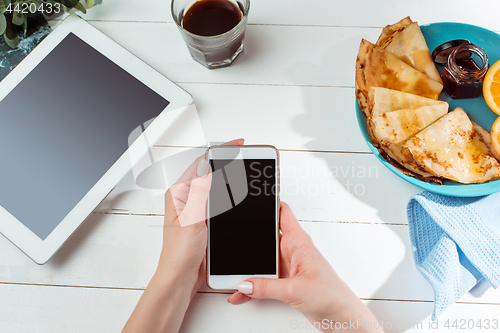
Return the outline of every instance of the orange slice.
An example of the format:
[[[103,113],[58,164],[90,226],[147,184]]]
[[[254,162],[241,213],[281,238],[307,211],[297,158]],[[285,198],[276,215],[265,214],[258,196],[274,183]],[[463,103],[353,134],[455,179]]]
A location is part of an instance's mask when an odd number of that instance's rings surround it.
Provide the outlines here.
[[[500,118],[499,116],[495,122],[494,123],[491,132],[491,143],[496,153],[500,156]]]
[[[486,102],[492,111],[500,115],[500,60],[492,65],[488,71],[485,77],[483,84],[483,95]]]

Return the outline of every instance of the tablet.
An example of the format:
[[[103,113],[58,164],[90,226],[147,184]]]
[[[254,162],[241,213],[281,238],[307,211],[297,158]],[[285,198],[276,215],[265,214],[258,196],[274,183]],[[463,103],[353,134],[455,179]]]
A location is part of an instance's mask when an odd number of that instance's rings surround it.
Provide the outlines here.
[[[0,221],[0,232],[38,264],[45,264],[131,168],[147,154],[152,146],[192,102],[193,97],[121,47],[82,19],[70,15],[0,83]]]

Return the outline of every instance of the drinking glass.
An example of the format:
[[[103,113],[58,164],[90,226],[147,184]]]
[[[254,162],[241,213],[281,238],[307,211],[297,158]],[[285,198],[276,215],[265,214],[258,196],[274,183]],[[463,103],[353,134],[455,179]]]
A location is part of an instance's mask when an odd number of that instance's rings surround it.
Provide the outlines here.
[[[219,35],[211,36],[202,36],[191,33],[183,27],[183,17],[186,12],[195,1],[191,0],[172,0],[171,7],[171,11],[174,22],[176,23],[192,57],[195,60],[207,68],[212,69],[230,66],[243,49],[243,41],[246,28],[250,4],[250,0],[228,0],[237,6],[241,12],[241,20],[235,27],[228,31]],[[196,0],[200,2],[205,0]]]

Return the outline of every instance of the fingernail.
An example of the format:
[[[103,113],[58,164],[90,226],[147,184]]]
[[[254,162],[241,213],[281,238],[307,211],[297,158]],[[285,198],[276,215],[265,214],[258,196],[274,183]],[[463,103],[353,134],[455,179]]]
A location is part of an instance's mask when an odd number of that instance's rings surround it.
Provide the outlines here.
[[[207,160],[203,159],[201,159],[198,164],[197,169],[197,175],[200,177],[206,177],[209,171],[209,164]]]
[[[240,283],[239,283],[238,287],[238,291],[244,294],[252,294],[253,292],[253,283],[248,281],[244,281]]]

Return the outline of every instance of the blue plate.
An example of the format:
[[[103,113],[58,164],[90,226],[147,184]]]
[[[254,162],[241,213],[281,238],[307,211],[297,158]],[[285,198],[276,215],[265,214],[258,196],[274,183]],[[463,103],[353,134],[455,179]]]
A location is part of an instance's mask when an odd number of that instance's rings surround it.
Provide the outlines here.
[[[500,59],[500,35],[486,29],[476,26],[458,23],[435,23],[430,25],[420,26],[430,51],[444,42],[455,39],[467,39],[483,48],[488,55],[489,63],[492,64]],[[443,185],[424,182],[414,177],[408,176],[399,171],[385,160],[371,142],[367,130],[366,118],[356,102],[356,108],[358,123],[364,138],[370,148],[375,155],[384,165],[401,178],[417,186],[429,191],[451,196],[472,197],[490,194],[500,191],[500,180],[495,181],[482,184],[462,184],[447,180],[445,180]],[[490,132],[493,123],[498,117],[487,105],[483,98],[482,93],[477,97],[473,99],[463,99],[453,100],[443,91],[438,99],[448,102],[451,110],[459,106],[465,110],[471,119]],[[442,66],[438,66],[438,71],[442,72]]]

